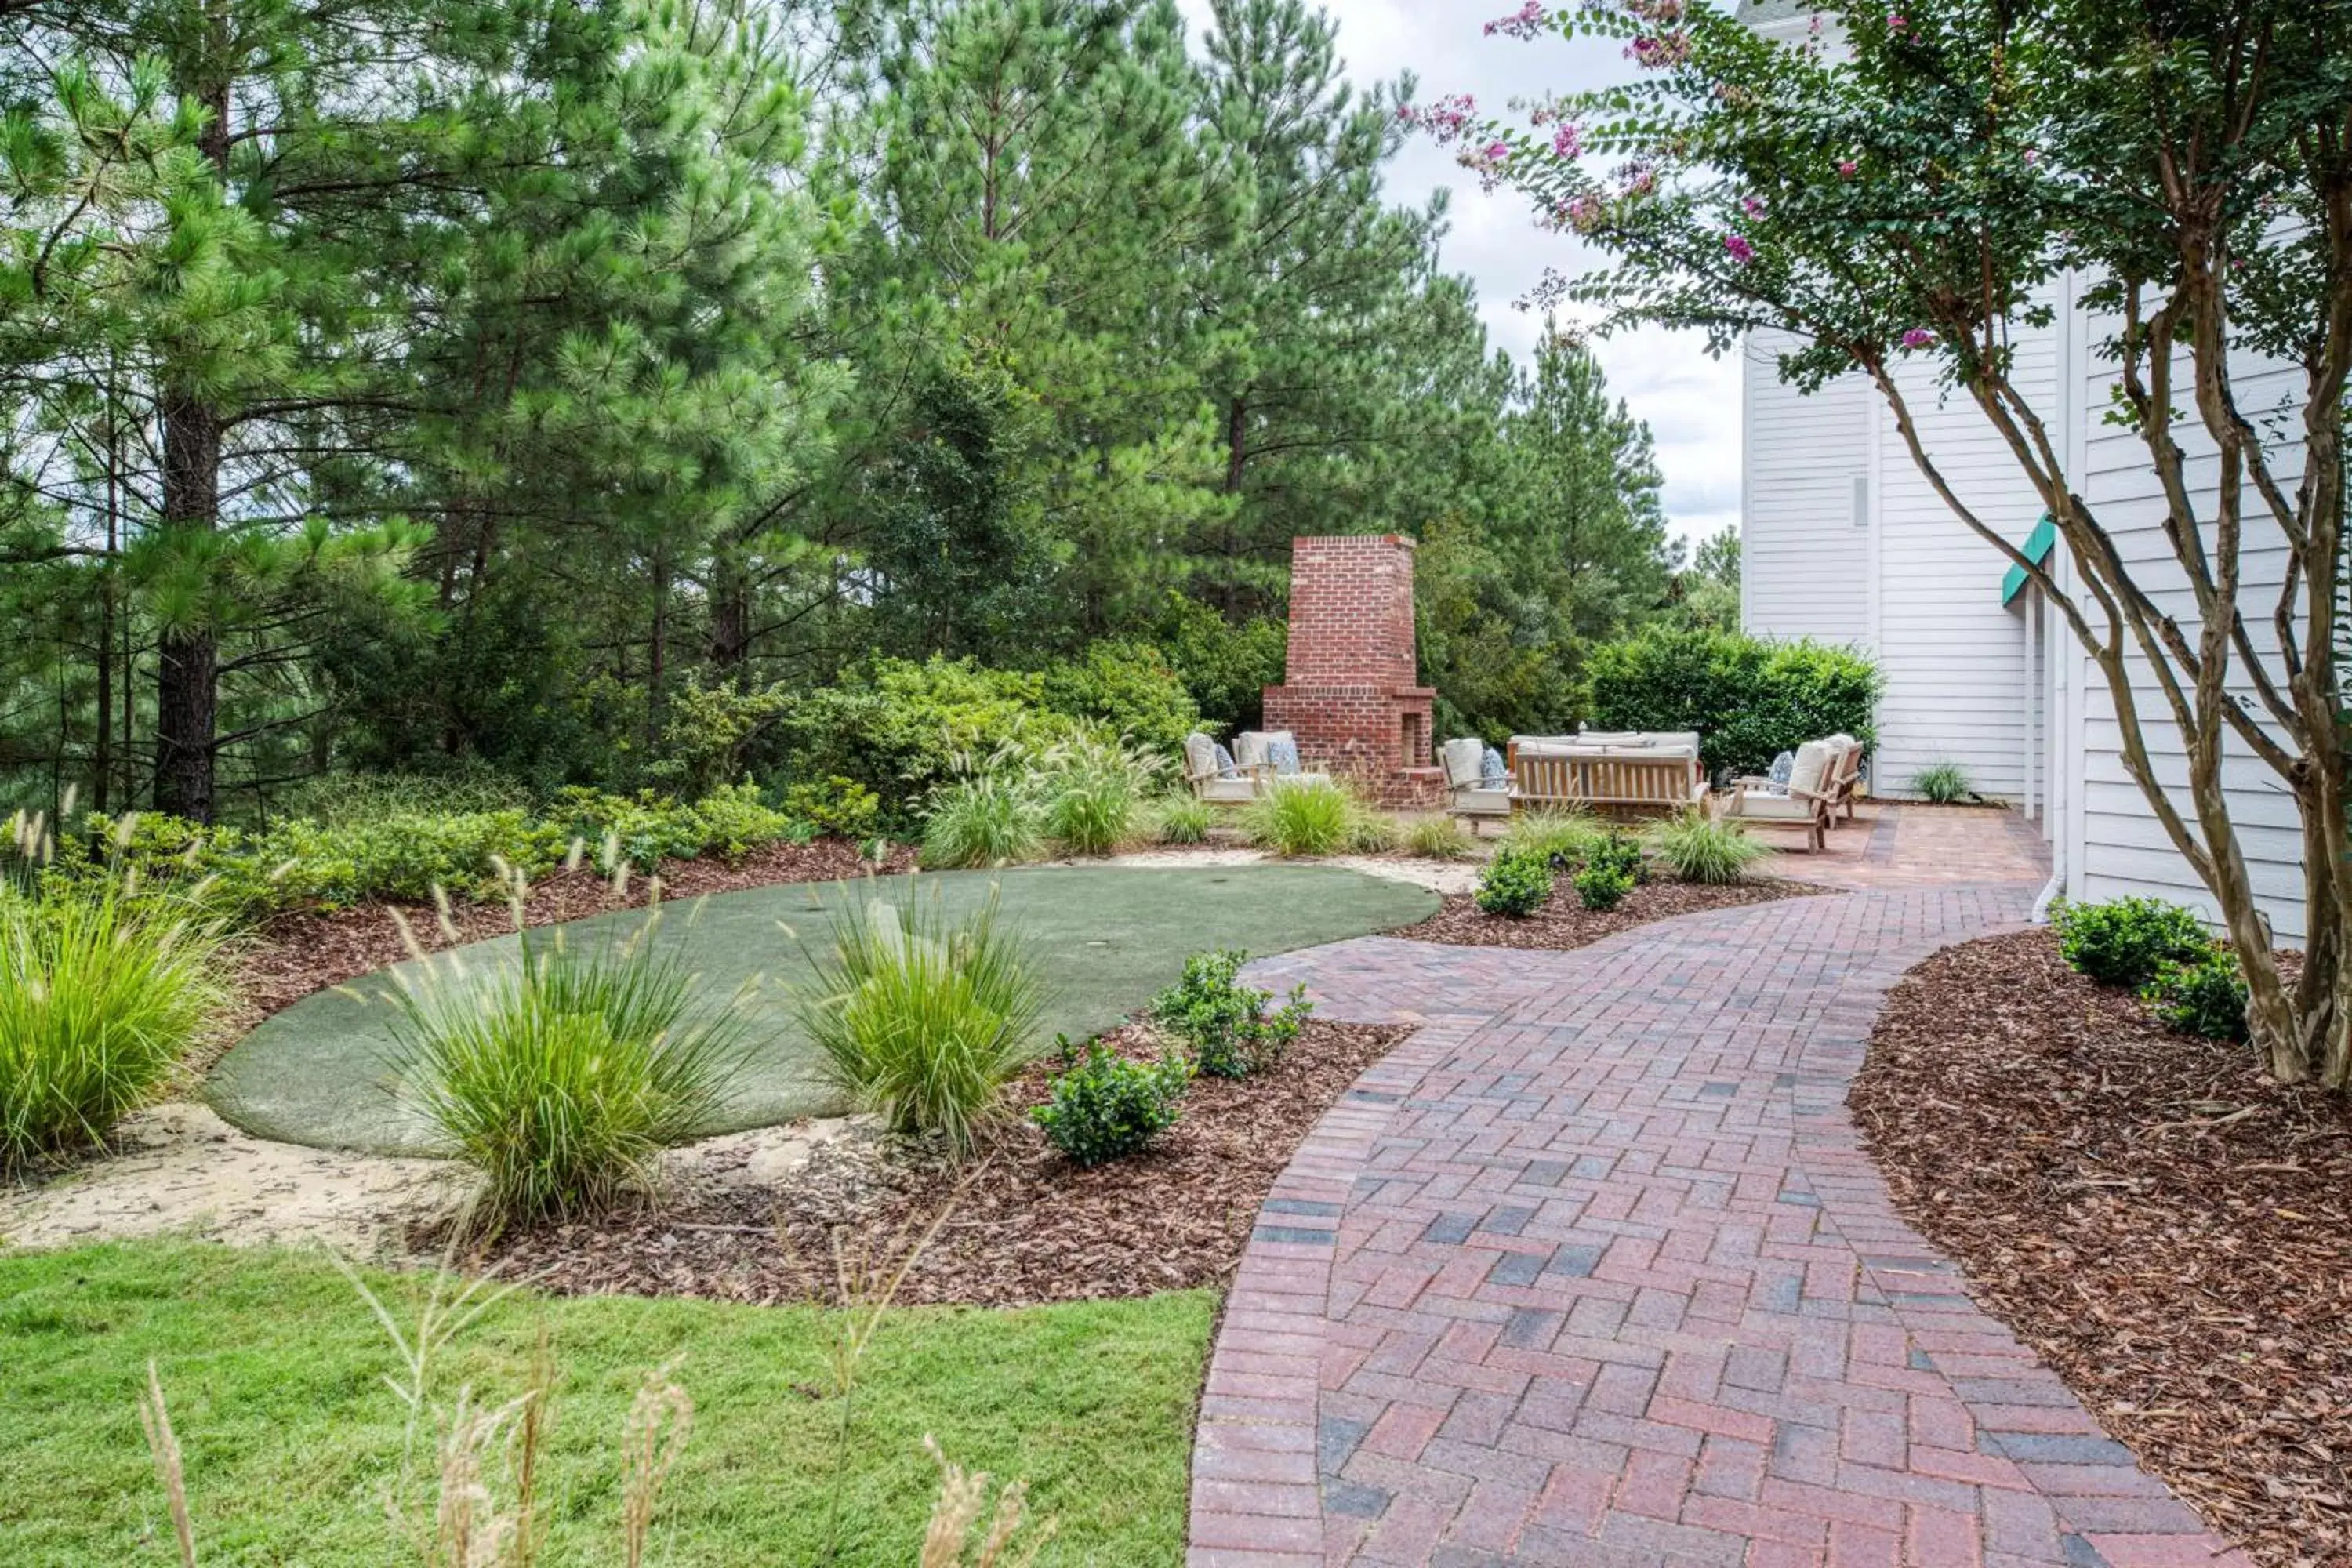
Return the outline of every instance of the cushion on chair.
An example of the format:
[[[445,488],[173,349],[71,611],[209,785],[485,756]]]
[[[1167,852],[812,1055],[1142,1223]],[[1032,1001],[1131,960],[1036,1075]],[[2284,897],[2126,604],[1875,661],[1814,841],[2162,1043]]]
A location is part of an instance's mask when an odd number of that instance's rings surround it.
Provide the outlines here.
[[[1481,752],[1478,775],[1480,787],[1486,789],[1502,789],[1507,792],[1510,775],[1507,763],[1502,752],[1492,747],[1484,747]]]
[[[1474,782],[1479,777],[1483,743],[1475,738],[1458,738],[1443,743],[1439,751],[1439,760],[1449,787],[1459,787]]]
[[[1245,777],[1240,773],[1235,758],[1222,742],[1214,745],[1214,763],[1219,776],[1227,780]]]
[[[1250,804],[1257,798],[1255,782],[1246,776],[1210,778],[1199,786],[1200,799],[1214,804]]]
[[[1511,790],[1507,785],[1502,787],[1466,787],[1455,789],[1452,795],[1452,810],[1460,815],[1507,816],[1511,812],[1513,800]]]
[[[1773,793],[1785,794],[1793,772],[1795,759],[1793,752],[1784,750],[1776,755],[1768,776],[1768,783]]]
[[[1232,749],[1234,759],[1237,764],[1247,766],[1262,765],[1269,761],[1267,753],[1269,736],[1264,732],[1244,731],[1234,735]]]
[[[1215,772],[1217,746],[1206,733],[1195,732],[1187,736],[1184,744],[1186,769],[1187,775],[1196,780]]]
[[[1794,759],[1789,785],[1790,791],[1811,794],[1822,793],[1827,781],[1826,774],[1833,759],[1828,742],[1812,740],[1800,746]]]
[[[1290,731],[1270,732],[1266,737],[1266,762],[1271,763],[1276,775],[1284,777],[1301,776],[1301,762],[1297,743]]]
[[[1748,791],[1734,797],[1735,803],[1726,815],[1750,819],[1802,822],[1812,821],[1820,808],[1812,803],[1785,796]]]

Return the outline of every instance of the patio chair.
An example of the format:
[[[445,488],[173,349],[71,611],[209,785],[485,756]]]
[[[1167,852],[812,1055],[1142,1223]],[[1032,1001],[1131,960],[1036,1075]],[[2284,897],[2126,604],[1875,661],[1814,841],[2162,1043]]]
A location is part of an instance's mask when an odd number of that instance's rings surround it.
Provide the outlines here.
[[[1233,753],[1237,765],[1245,769],[1263,767],[1270,771],[1263,776],[1283,784],[1312,784],[1329,782],[1328,773],[1303,772],[1296,735],[1286,731],[1243,731],[1234,737]]]
[[[1480,820],[1509,818],[1513,808],[1513,795],[1507,767],[1498,776],[1486,765],[1491,755],[1499,765],[1501,758],[1477,738],[1449,740],[1440,750],[1449,794],[1449,814],[1466,822],[1475,833]]]
[[[1837,754],[1829,771],[1826,790],[1832,797],[1832,826],[1853,820],[1855,815],[1855,801],[1861,779],[1864,754],[1864,747],[1853,737],[1842,733],[1829,737],[1829,743]]]
[[[1742,779],[1736,783],[1718,814],[1721,819],[1801,828],[1806,834],[1809,852],[1825,851],[1833,797],[1829,789],[1831,766],[1843,753],[1834,753],[1828,741],[1812,741],[1799,747],[1786,792],[1780,792],[1761,779]]]
[[[1194,732],[1185,740],[1185,781],[1196,797],[1212,805],[1247,805],[1257,799],[1262,788],[1269,785],[1273,775],[1272,764],[1261,763],[1253,766],[1238,763],[1223,747],[1205,733]]]

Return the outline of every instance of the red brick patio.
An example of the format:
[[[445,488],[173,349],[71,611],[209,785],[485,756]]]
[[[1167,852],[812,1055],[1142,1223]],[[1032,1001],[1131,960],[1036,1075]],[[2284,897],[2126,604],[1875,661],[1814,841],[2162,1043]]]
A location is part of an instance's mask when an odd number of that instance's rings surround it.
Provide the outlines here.
[[[1966,1297],[1955,1270],[1895,1216],[1842,1106],[1885,991],[1935,949],[2022,920],[2042,876],[2031,831],[2003,817],[1883,808],[1824,861],[1791,858],[1790,873],[1857,889],[1664,921],[1573,954],[1446,948],[1374,937],[1254,965],[1260,984],[1306,984],[1329,1016],[1425,1025],[1328,1115],[1266,1202],[1228,1303],[1207,1384],[1194,1463],[1191,1560],[1197,1565],[1340,1563],[1777,1568],[1784,1564],[2245,1566],[2098,1427],[2063,1384]]]

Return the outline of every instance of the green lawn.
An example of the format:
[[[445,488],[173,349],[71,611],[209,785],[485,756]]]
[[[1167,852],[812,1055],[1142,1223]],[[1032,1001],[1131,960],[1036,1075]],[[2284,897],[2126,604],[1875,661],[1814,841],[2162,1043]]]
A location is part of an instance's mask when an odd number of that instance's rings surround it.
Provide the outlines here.
[[[1188,953],[1221,947],[1275,953],[1412,924],[1436,912],[1437,896],[1399,881],[1320,866],[1208,866],[1194,868],[1031,868],[994,873],[928,874],[913,881],[787,886],[731,894],[667,910],[658,940],[683,944],[703,984],[723,998],[747,984],[751,1062],[717,1131],[760,1126],[847,1109],[818,1072],[817,1053],[794,1023],[786,991],[809,973],[802,947],[824,942],[831,922],[820,906],[851,896],[938,898],[950,911],[976,908],[996,891],[1004,919],[1028,939],[1048,993],[1040,1050],[1060,1031],[1078,1039],[1118,1023],[1177,977]],[[423,1131],[392,1097],[384,1067],[395,1014],[381,978],[313,994],[268,1020],[230,1051],[210,1079],[205,1094],[224,1117],[247,1131],[280,1141],[397,1153],[430,1152]],[[467,973],[488,974],[515,951],[512,937],[463,948]],[[572,942],[630,929],[645,917],[633,912],[594,918],[566,928]]]
[[[839,1405],[794,1389],[822,1380],[833,1320],[821,1310],[629,1299],[509,1298],[466,1334],[439,1370],[436,1396],[502,1399],[520,1390],[542,1324],[561,1369],[548,1480],[549,1565],[616,1562],[618,1435],[645,1370],[683,1355],[677,1376],[696,1403],[694,1433],[656,1517],[655,1562],[678,1568],[782,1568],[823,1561],[827,1517],[840,1494],[841,1563],[903,1565],[914,1560],[937,1477],[919,1443],[927,1432],[964,1466],[1028,1479],[1035,1510],[1060,1521],[1046,1563],[1171,1564],[1181,1560],[1191,1426],[1214,1309],[1211,1293],[1187,1291],[1140,1300],[1009,1311],[911,1310],[893,1314],[867,1352],[846,1447],[837,1442]],[[380,1380],[399,1363],[353,1289],[322,1258],[182,1244],[139,1244],[0,1257],[0,1536],[9,1564],[124,1568],[174,1561],[170,1527],[141,1432],[135,1400],[150,1357],[158,1363],[186,1462],[201,1563],[331,1568],[415,1563],[386,1524],[382,1494],[399,1459],[402,1411]],[[422,1279],[369,1276],[389,1304],[415,1301]]]

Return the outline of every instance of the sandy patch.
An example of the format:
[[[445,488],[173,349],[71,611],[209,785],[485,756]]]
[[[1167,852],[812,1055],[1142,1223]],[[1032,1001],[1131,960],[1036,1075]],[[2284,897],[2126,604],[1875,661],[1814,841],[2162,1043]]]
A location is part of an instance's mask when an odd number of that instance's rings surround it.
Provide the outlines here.
[[[317,1149],[247,1136],[200,1104],[173,1100],[135,1114],[120,1124],[112,1154],[89,1161],[37,1185],[0,1190],[0,1247],[58,1247],[172,1235],[246,1246],[318,1243],[357,1256],[387,1258],[402,1255],[407,1233],[453,1214],[471,1189],[466,1172],[449,1162]],[[805,1165],[821,1145],[839,1136],[856,1119],[806,1121],[716,1138],[674,1152],[665,1169],[665,1183],[698,1191],[771,1184]]]

